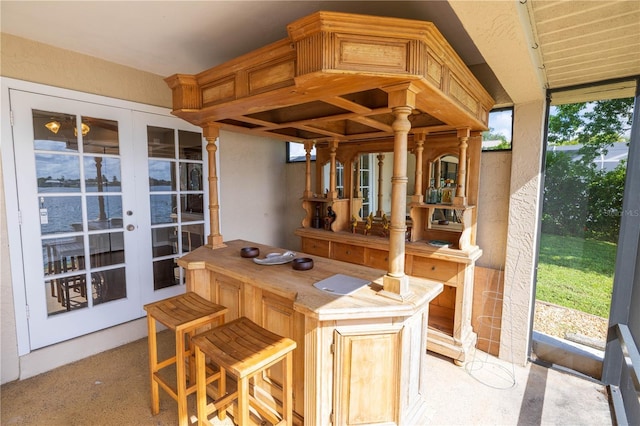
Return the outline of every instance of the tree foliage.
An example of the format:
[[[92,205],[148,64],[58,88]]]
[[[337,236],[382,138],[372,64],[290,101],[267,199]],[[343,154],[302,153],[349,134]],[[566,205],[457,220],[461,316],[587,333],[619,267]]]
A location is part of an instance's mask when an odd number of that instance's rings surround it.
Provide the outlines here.
[[[622,99],[604,100],[587,103],[579,103],[556,106],[556,113],[550,116],[549,120],[548,143],[557,145],[578,144],[582,145],[580,152],[583,162],[589,163],[602,153],[606,155],[608,147],[615,143],[626,140],[625,135],[631,128],[633,109],[633,98],[626,98]]]
[[[543,232],[561,235],[597,238],[615,242],[618,236],[626,167],[623,161],[613,171],[597,170],[593,160],[602,154],[606,154],[611,145],[627,140],[625,135],[630,129],[633,111],[633,98],[621,99],[563,105],[557,107],[554,115],[550,116],[548,138],[549,144],[562,145],[579,144],[578,156],[573,156],[566,152],[558,152],[548,151],[546,158],[545,183],[542,225]]]

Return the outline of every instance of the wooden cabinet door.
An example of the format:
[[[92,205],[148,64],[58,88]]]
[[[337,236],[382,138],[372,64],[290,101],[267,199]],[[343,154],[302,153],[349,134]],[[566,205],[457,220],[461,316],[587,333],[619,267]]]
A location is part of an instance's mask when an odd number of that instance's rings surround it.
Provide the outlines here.
[[[401,379],[401,328],[390,327],[386,330],[335,331],[334,400],[335,425],[399,424],[400,402],[398,398]]]
[[[329,241],[325,241],[316,239],[308,238],[302,238],[302,252],[310,254],[329,258]]]
[[[388,251],[384,250],[370,249],[366,249],[365,254],[365,265],[373,268],[387,270],[389,265],[388,258]]]
[[[238,280],[228,276],[220,274],[212,274],[214,277],[214,287],[215,303],[225,306],[229,309],[225,317],[226,322],[236,319],[244,315],[244,312],[242,300],[242,282]]]
[[[412,267],[411,275],[445,282],[451,285],[456,285],[459,283],[458,276],[460,264],[448,261],[424,257],[414,256]]]
[[[364,264],[364,247],[350,244],[336,243],[334,242],[332,245],[332,252],[331,257],[334,259],[347,262],[361,265]]]

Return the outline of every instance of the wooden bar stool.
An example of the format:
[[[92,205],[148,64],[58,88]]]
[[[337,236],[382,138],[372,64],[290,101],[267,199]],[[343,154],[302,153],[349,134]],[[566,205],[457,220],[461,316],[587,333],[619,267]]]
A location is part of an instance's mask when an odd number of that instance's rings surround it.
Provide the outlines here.
[[[243,426],[249,425],[249,403],[261,415],[274,425],[292,425],[292,352],[296,347],[296,342],[291,339],[277,335],[261,327],[244,316],[235,320],[193,337],[196,358],[198,425],[210,424],[208,416],[217,410],[220,420],[226,418],[226,407],[235,400],[239,401],[235,419],[236,425]],[[280,420],[270,408],[249,394],[249,381],[253,376],[278,363],[283,362],[282,369],[284,374],[283,381],[282,411]],[[220,377],[218,389],[218,398],[211,404],[207,404],[205,357],[209,357],[211,362],[220,367]],[[226,384],[226,373],[236,377],[237,383],[237,391],[227,395]]]
[[[152,414],[159,414],[159,385],[178,403],[179,426],[188,426],[187,401],[187,396],[196,391],[194,354],[192,343],[192,338],[196,329],[208,325],[216,326],[224,322],[224,316],[228,309],[223,306],[211,302],[192,292],[187,293],[149,304],[143,306],[147,313],[149,361],[151,384],[151,402]],[[175,355],[162,361],[158,361],[156,330],[156,320],[175,333]],[[174,364],[176,368],[176,387],[171,384],[159,375],[160,370]],[[209,382],[216,381],[221,374],[210,371],[211,375],[205,379]],[[189,375],[186,374],[186,366],[188,358]]]

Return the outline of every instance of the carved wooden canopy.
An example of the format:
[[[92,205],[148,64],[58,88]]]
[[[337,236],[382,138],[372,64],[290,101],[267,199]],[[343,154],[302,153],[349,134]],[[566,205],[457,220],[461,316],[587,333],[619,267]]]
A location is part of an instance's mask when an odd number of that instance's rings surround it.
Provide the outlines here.
[[[173,92],[173,114],[203,128],[213,127],[291,141],[309,141],[322,142],[330,140],[348,141],[392,137],[393,107],[399,105],[393,94],[400,89],[415,96],[410,117],[411,132],[446,132],[464,128],[473,131],[487,130],[488,112],[495,103],[432,23],[412,20],[328,12],[318,12],[288,24],[289,37],[195,75],[176,74],[166,79]]]

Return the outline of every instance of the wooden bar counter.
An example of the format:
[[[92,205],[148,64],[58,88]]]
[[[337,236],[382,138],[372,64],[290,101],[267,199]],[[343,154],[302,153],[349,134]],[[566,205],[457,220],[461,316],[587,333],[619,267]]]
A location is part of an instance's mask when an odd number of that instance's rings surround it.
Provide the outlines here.
[[[259,247],[261,259],[270,253],[285,253],[285,249],[239,240],[226,242],[226,247],[213,249],[201,247],[181,258],[178,263],[186,269],[186,288],[228,308],[227,321],[243,316],[274,332],[294,339],[298,345],[294,353],[294,409],[296,424],[312,426],[366,424],[408,425],[421,424],[426,410],[425,392],[427,384],[426,367],[426,350],[429,302],[442,291],[443,284],[420,278],[410,278],[411,294],[401,301],[379,295],[385,271],[316,256],[298,253],[296,257],[311,257],[315,267],[306,271],[293,271],[291,263],[276,265],[261,265],[239,255],[242,247]],[[347,296],[339,296],[317,289],[313,284],[336,274],[342,274],[372,282]],[[277,405],[281,396],[281,371],[276,366],[255,381],[256,393],[265,402]]]

